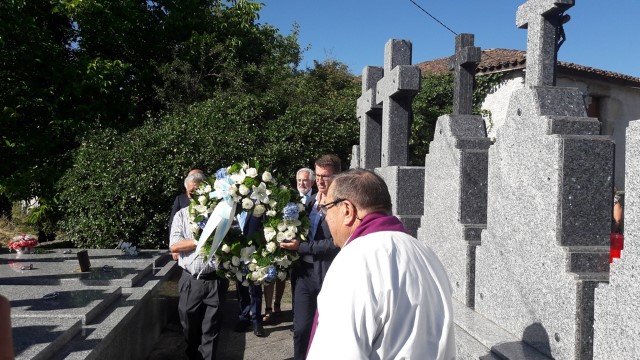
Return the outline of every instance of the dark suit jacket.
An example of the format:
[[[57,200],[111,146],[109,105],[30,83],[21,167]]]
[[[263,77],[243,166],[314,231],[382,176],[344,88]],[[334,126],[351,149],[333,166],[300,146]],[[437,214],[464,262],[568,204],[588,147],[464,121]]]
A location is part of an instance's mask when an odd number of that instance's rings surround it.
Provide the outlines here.
[[[321,285],[332,261],[341,249],[333,244],[333,240],[327,223],[323,216],[313,239],[301,242],[298,252],[301,256],[308,255],[312,255],[314,260],[314,272],[318,279],[320,285]],[[313,194],[310,200],[306,207],[307,214],[310,214],[312,208],[315,202],[316,194]]]

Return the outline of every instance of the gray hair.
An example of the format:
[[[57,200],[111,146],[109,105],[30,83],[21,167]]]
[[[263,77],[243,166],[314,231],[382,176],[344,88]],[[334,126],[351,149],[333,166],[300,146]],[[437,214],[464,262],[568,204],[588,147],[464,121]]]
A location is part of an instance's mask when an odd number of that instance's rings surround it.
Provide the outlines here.
[[[309,175],[309,180],[312,182],[316,181],[315,180],[315,173],[312,169],[304,167],[299,169],[296,174],[296,181],[298,176],[301,172],[307,172]]]
[[[205,175],[201,172],[197,172],[191,174],[186,177],[184,181],[184,185],[185,189],[187,188],[187,184],[190,182],[194,182],[198,184],[206,180],[206,179]]]

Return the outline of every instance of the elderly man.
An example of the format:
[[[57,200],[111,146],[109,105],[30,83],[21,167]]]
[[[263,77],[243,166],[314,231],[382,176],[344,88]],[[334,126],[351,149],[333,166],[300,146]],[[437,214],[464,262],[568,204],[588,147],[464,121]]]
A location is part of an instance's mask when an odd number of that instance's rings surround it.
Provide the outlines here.
[[[335,177],[322,207],[325,213],[335,245],[341,248],[326,276],[324,285],[318,299],[318,311],[307,359],[455,359],[454,331],[450,284],[445,270],[437,257],[429,248],[407,233],[400,221],[391,214],[391,198],[384,180],[371,171],[359,169],[349,171]]]
[[[301,242],[296,239],[289,243],[281,242],[280,247],[290,250],[296,250],[301,257],[300,263],[292,269],[292,285],[294,289],[293,297],[294,329],[294,360],[301,360],[305,358],[317,305],[317,297],[321,289],[324,277],[339,249],[334,244],[320,207],[334,176],[341,171],[341,161],[337,156],[332,154],[320,157],[315,163],[315,177],[318,193],[312,196],[307,206],[307,211],[309,215],[311,226],[308,241]]]
[[[313,183],[315,180],[315,175],[314,171],[308,168],[302,168],[297,171],[296,176],[296,180],[297,188],[305,206],[309,203],[313,194]]]
[[[215,359],[221,323],[219,307],[220,307],[218,278],[215,273],[216,263],[204,263],[201,255],[195,253],[197,243],[191,231],[188,209],[187,207],[178,211],[173,219],[170,238],[170,252],[178,254],[178,265],[184,269],[178,282],[179,298],[178,310],[187,344],[186,352],[189,359]],[[194,190],[205,178],[202,172],[190,175],[192,181],[195,185]]]

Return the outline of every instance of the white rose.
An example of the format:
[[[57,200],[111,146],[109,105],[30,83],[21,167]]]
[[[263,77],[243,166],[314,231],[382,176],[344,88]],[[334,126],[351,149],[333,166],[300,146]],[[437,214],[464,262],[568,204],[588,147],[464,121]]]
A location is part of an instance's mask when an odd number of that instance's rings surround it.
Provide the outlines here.
[[[205,194],[206,193],[208,193],[212,192],[212,188],[211,185],[207,184],[204,189]]]
[[[290,225],[287,227],[287,231],[294,232],[292,233],[297,233],[297,227],[294,225]]]
[[[248,168],[246,171],[246,176],[253,178],[255,178],[258,174],[257,169],[253,168]]]
[[[231,248],[226,244],[224,244],[221,249],[223,252],[228,254],[231,250]]]
[[[250,263],[248,266],[249,271],[253,271],[252,272],[256,270],[257,266],[255,263]]]
[[[275,200],[271,199],[270,199],[268,203],[271,208],[274,208],[277,204],[277,202]]]
[[[280,242],[284,240],[285,240],[285,234],[282,232],[278,232],[276,238],[277,241]]]
[[[288,230],[284,232],[285,237],[287,240],[291,240],[295,237],[295,233],[291,231]]]
[[[264,231],[265,240],[270,241],[276,236],[276,230],[271,227],[265,227],[263,231]]]
[[[242,199],[242,208],[246,210],[248,210],[252,208],[253,206],[254,205],[252,200],[247,198],[243,198],[245,199]]]
[[[276,243],[272,242],[268,242],[266,248],[266,249],[269,253],[273,253],[277,248],[277,247]]]
[[[298,209],[300,213],[301,212],[305,211],[305,206],[301,203],[296,204],[298,205]],[[303,201],[305,200],[300,200]]]
[[[200,214],[206,213],[207,211],[207,207],[203,205],[197,205],[192,208]]]
[[[266,212],[266,215],[269,217],[274,217],[276,215],[276,211],[274,210],[270,210]]]
[[[240,258],[236,257],[238,256],[233,256],[231,260],[232,265],[236,267],[239,266],[240,262]]]
[[[197,200],[198,200],[198,201],[201,205],[205,205],[206,204],[206,200],[207,200],[206,196],[202,195],[200,195]]]
[[[266,182],[270,182],[273,178],[271,174],[267,171],[264,171],[262,175],[262,181]]]
[[[264,205],[259,204],[257,205],[256,205],[253,211],[253,216],[258,217],[262,216],[265,212],[266,208],[265,209]]]
[[[277,225],[277,229],[280,231],[284,231],[288,228],[287,227],[286,223],[282,222]]]
[[[250,190],[246,185],[242,184],[238,187],[238,191],[241,195],[246,196],[248,193],[249,195]]]

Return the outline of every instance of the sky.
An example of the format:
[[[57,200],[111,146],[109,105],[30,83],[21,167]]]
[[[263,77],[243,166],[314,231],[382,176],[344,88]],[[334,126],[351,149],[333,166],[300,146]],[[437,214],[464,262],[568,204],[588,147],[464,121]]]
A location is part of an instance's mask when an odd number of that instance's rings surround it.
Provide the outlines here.
[[[384,58],[384,45],[390,38],[412,41],[413,64],[449,56],[454,52],[455,35],[433,19],[409,0],[262,0],[264,6],[260,13],[259,23],[274,25],[284,35],[290,34],[295,23],[299,25],[299,45],[306,49],[300,68],[313,68],[313,61],[336,60],[346,64],[352,73],[359,75],[365,66],[382,66]],[[564,25],[566,40],[558,54],[558,60],[634,76],[640,78],[640,0],[576,0],[575,5],[566,12],[572,19]],[[526,50],[526,30],[517,28],[515,24],[516,9],[526,0],[412,0],[456,33],[471,33],[475,35],[475,45],[483,49],[500,48]]]

